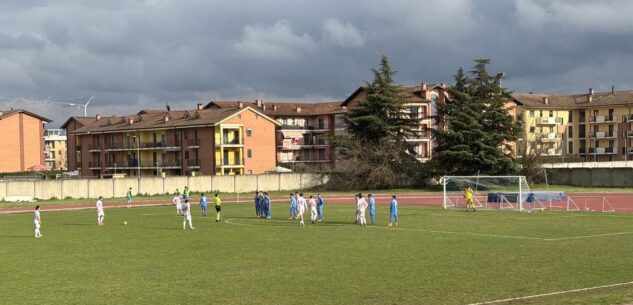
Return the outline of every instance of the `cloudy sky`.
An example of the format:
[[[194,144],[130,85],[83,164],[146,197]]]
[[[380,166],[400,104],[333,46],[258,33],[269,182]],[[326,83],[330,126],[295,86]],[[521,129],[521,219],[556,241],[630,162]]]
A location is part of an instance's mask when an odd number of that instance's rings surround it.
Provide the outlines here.
[[[371,77],[370,69],[376,66],[382,53],[389,56],[399,84],[417,84],[421,82],[449,82],[458,67],[471,68],[473,58],[492,58],[491,70],[506,72],[505,86],[514,91],[581,93],[592,87],[600,91],[616,86],[616,90],[633,89],[633,1],[537,0],[377,0],[349,1],[251,0],[227,1],[190,0],[2,0],[0,4],[0,108],[27,108],[54,119],[56,127],[70,115],[81,115],[84,111],[53,102],[81,102],[94,95],[95,99],[88,109],[88,115],[133,113],[143,108],[163,108],[167,103],[173,108],[194,107],[195,103],[218,99],[262,99],[266,101],[340,101]]]

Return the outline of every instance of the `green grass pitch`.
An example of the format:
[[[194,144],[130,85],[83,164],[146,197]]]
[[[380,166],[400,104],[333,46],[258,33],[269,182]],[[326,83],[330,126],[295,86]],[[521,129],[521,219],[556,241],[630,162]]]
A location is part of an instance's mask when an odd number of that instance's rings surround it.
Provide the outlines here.
[[[363,228],[353,225],[354,208],[349,205],[328,205],[325,209],[326,222],[299,228],[297,221],[287,220],[287,204],[274,205],[272,220],[255,219],[252,204],[225,204],[222,222],[216,223],[212,206],[208,217],[201,217],[199,207],[193,206],[195,230],[182,231],[182,217],[176,216],[174,207],[123,208],[106,209],[106,226],[97,227],[95,210],[55,212],[43,212],[42,239],[33,238],[32,213],[0,215],[0,297],[2,304],[466,304],[633,281],[633,215],[594,213],[572,213],[552,212],[532,213],[485,211],[473,213],[429,207],[400,206],[400,227],[387,228],[387,208],[379,205],[376,225]],[[501,304],[623,304],[633,300],[633,284],[615,287],[549,296]]]

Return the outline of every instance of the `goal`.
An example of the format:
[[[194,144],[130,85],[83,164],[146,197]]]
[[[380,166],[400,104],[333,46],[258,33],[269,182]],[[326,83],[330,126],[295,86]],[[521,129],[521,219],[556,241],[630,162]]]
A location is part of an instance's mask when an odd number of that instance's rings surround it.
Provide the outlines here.
[[[539,200],[535,200],[534,196],[531,192],[525,176],[444,176],[442,179],[443,190],[442,203],[444,209],[451,208],[465,208],[466,202],[464,196],[464,189],[468,186],[472,187],[474,194],[473,199],[475,207],[490,209],[510,209],[519,211],[539,209],[542,204]]]

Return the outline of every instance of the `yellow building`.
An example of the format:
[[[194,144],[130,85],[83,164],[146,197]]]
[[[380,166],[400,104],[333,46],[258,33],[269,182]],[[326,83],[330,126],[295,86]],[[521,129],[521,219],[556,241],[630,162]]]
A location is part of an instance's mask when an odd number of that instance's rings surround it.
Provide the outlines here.
[[[512,95],[516,102],[522,109],[522,118],[525,124],[525,136],[528,152],[535,152],[543,156],[559,157],[564,161],[612,161],[627,160],[632,157],[632,149],[633,127],[631,123],[633,119],[633,91],[595,92],[590,88],[587,94],[560,95],[525,93],[516,93]]]
[[[54,170],[67,170],[67,139],[65,133],[63,129],[46,129],[44,135],[44,142],[45,148],[44,152],[45,156],[45,162],[49,169]]]

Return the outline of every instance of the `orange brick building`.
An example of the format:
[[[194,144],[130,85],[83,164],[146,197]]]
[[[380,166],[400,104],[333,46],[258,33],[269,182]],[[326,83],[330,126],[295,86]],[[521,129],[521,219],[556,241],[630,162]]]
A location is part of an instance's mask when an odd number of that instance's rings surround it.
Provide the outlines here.
[[[46,118],[22,109],[6,111],[0,111],[0,172],[15,172],[26,171],[31,167],[38,165],[44,165],[44,124],[52,121]]]
[[[87,118],[70,118],[63,126],[68,132],[68,170],[77,170],[81,176],[109,176],[116,175],[139,176],[212,175],[260,174],[275,167],[275,130],[278,123],[258,110],[241,103],[237,103],[233,106],[220,109],[203,109],[201,104],[194,110],[143,110],[135,115]]]

